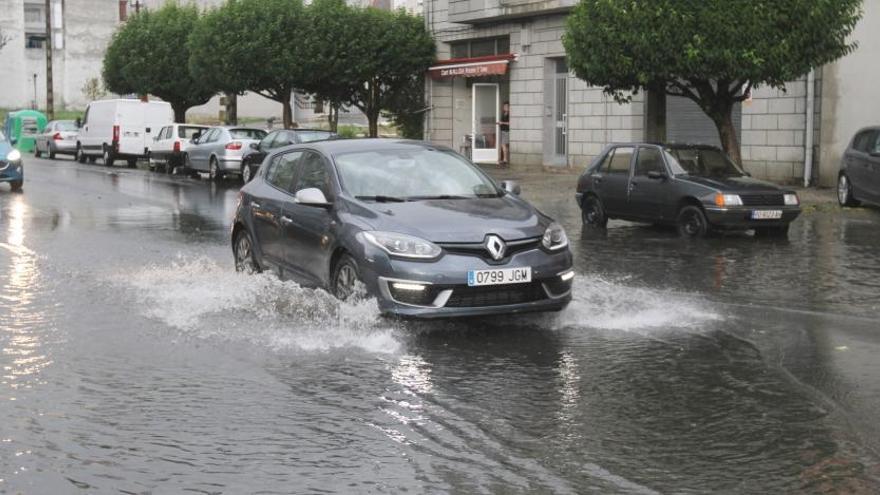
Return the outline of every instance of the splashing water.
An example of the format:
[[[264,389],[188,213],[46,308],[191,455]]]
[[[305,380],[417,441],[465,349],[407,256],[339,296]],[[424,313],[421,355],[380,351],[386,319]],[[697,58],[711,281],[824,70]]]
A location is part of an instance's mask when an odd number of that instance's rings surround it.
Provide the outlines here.
[[[135,290],[145,316],[158,320],[189,335],[201,338],[235,341],[242,340],[277,350],[301,349],[306,351],[354,347],[377,353],[395,353],[400,345],[394,334],[394,322],[380,316],[375,300],[365,298],[355,302],[342,302],[323,290],[304,288],[293,282],[280,280],[274,274],[243,275],[209,258],[186,259],[181,258],[169,265],[152,266],[132,274],[115,275],[112,282],[129,286]]]

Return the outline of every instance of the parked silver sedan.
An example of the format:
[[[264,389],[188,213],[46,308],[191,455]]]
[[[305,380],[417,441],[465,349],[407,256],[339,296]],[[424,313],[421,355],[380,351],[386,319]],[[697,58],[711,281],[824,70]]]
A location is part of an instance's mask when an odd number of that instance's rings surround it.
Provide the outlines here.
[[[186,152],[186,168],[191,172],[208,172],[211,180],[218,181],[223,179],[228,174],[240,175],[242,155],[250,148],[251,143],[256,143],[266,136],[267,132],[261,129],[242,127],[213,127],[201,135],[194,137]]]
[[[74,120],[55,120],[49,122],[41,134],[35,135],[35,145],[34,152],[36,157],[40,157],[45,153],[50,159],[54,159],[57,154],[75,155],[78,131],[79,131]]]

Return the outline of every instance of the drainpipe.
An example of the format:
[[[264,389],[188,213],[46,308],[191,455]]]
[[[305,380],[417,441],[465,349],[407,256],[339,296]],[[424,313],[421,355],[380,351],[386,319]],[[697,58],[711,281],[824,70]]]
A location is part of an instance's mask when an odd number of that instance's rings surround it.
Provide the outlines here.
[[[432,100],[433,80],[427,73],[425,78],[426,94],[425,102],[427,109],[424,119],[423,128],[423,141],[431,142],[431,135],[433,114],[432,110],[433,102]],[[435,0],[423,0],[423,14],[425,21],[425,26],[429,36],[433,37],[433,23],[431,17],[432,8],[430,4]],[[453,100],[454,102],[454,93]]]
[[[806,100],[806,133],[804,142],[805,154],[804,177],[804,187],[809,187],[813,173],[813,158],[814,136],[815,82],[815,70],[811,69],[807,77]]]

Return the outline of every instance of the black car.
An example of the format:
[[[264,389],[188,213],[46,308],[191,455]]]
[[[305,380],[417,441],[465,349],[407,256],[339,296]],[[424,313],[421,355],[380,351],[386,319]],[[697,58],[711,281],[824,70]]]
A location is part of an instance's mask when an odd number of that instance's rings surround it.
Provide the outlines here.
[[[252,144],[249,151],[242,159],[242,181],[247,184],[253,177],[257,169],[270,151],[288,145],[305,143],[336,138],[338,136],[333,131],[317,129],[280,129],[270,133],[258,143]]]
[[[786,235],[790,224],[800,213],[799,199],[796,193],[773,184],[752,178],[738,166],[721,150],[713,146],[642,143],[609,145],[579,178],[576,198],[582,210],[582,218],[585,225],[604,227],[610,217],[640,222],[675,225],[682,236],[699,238],[711,230],[753,230],[760,235]]]
[[[838,201],[843,206],[857,206],[863,201],[880,204],[880,127],[870,127],[858,131],[844,154],[838,178]]]

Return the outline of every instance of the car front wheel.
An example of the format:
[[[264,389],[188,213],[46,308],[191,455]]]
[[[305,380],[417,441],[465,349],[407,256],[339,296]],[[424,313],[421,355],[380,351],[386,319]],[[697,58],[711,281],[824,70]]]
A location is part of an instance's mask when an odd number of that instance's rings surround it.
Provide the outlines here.
[[[359,271],[355,260],[350,256],[346,254],[341,257],[334,267],[333,273],[331,290],[334,296],[343,301],[347,300],[356,294],[360,283]]]
[[[83,151],[81,146],[78,146],[76,152],[75,158],[78,163],[85,164],[87,160],[87,158]]]
[[[676,223],[678,232],[682,237],[693,238],[704,237],[708,231],[708,222],[703,211],[699,206],[691,205],[686,205],[679,212]]]
[[[598,197],[591,195],[584,198],[582,206],[582,220],[584,225],[596,228],[605,228],[607,225],[608,219],[601,201]]]
[[[246,184],[250,182],[252,178],[252,172],[249,163],[243,161],[241,169],[241,176],[243,184]]]
[[[850,207],[857,206],[861,203],[852,195],[852,186],[847,175],[843,173],[839,175],[837,193],[838,191],[838,200],[840,205]]]
[[[223,175],[219,168],[219,164],[215,158],[212,158],[210,162],[209,169],[209,178],[211,181],[218,182],[223,179]]]
[[[242,228],[237,233],[235,238],[234,247],[235,268],[237,272],[242,272],[250,274],[259,273],[261,270],[256,260],[253,248],[253,243],[250,235],[246,229]]]

